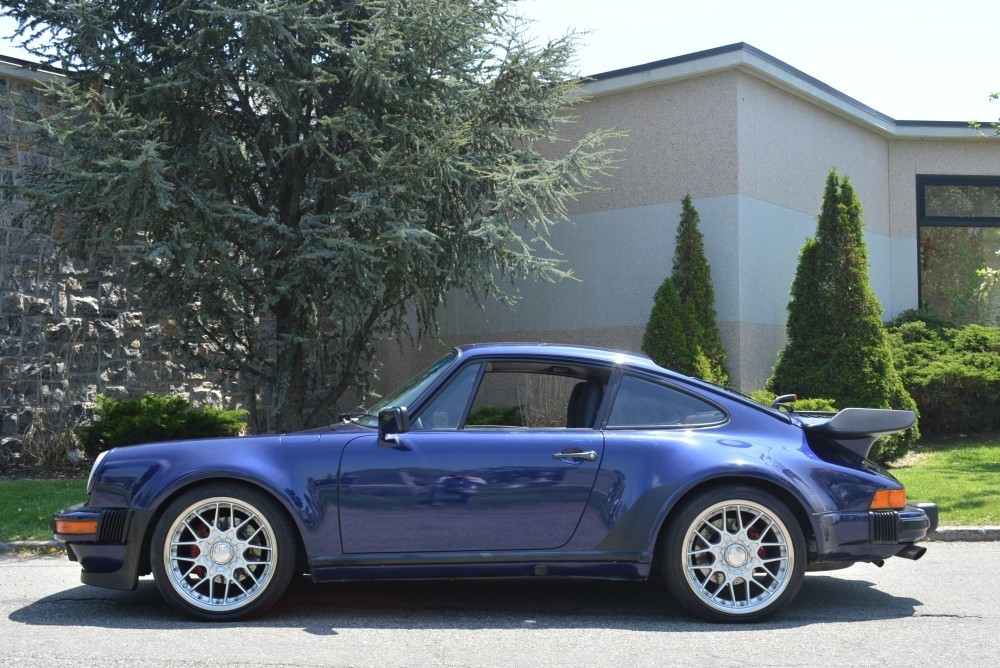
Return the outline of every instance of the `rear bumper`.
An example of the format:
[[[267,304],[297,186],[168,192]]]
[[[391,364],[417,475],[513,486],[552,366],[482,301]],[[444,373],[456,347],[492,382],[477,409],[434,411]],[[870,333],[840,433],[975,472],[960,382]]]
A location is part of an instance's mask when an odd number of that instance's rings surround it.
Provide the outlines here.
[[[933,503],[911,503],[903,511],[872,511],[868,512],[869,520],[869,543],[874,544],[881,544],[912,543],[923,539],[937,528],[938,522],[938,505]]]
[[[850,562],[882,560],[896,555],[916,542],[923,540],[938,527],[938,506],[933,503],[910,503],[901,511],[878,511],[843,513],[829,513],[818,516],[820,531],[817,537],[817,562]]]
[[[65,541],[69,560],[80,562],[82,583],[100,587],[123,590],[136,589],[144,534],[148,512],[121,508],[90,508],[80,504],[56,512],[52,522],[55,539]],[[96,521],[96,532],[87,534],[71,533],[59,533],[55,528],[60,521],[75,523]]]

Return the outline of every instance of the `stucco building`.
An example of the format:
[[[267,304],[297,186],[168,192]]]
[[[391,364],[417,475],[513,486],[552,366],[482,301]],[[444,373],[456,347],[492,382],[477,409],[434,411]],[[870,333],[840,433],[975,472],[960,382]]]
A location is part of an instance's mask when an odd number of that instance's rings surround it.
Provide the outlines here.
[[[598,127],[626,130],[619,169],[602,181],[603,189],[580,198],[570,206],[573,224],[555,227],[551,240],[580,280],[520,285],[521,300],[517,308],[489,307],[485,312],[456,299],[440,314],[445,344],[486,340],[531,340],[593,344],[638,351],[655,290],[670,272],[682,197],[690,193],[699,214],[714,283],[718,317],[734,383],[747,391],[762,387],[785,340],[786,306],[799,252],[806,238],[814,234],[827,171],[832,167],[849,176],[863,205],[872,285],[884,307],[886,320],[925,301],[956,320],[995,322],[995,314],[978,297],[980,267],[997,265],[1000,238],[991,227],[1000,224],[1000,143],[989,128],[978,132],[963,121],[897,121],[751,46],[743,43],[597,75],[585,84],[587,96],[577,109],[580,121],[568,128],[572,139]],[[440,351],[427,344],[421,355],[392,361],[382,373],[388,384],[400,380]],[[958,255],[967,266],[956,268]]]

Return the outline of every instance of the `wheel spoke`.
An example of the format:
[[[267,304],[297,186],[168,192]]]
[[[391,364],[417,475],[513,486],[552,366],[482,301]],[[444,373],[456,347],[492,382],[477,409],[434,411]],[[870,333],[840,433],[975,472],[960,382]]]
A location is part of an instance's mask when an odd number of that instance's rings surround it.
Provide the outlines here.
[[[232,583],[242,591],[243,595],[247,595],[248,593],[247,589],[243,587],[242,583],[239,580],[234,573],[234,576],[231,581]]]
[[[761,518],[763,515],[762,511],[757,510],[757,514],[753,518],[746,526],[746,530],[748,530],[754,526]],[[766,532],[766,530],[759,533],[762,537]]]
[[[245,542],[250,543],[255,537],[261,533],[264,529],[263,527],[258,527],[250,536],[245,539]]]
[[[223,593],[223,605],[226,605],[230,599],[230,593],[234,580],[232,572],[222,575],[223,581],[221,584]]]
[[[200,538],[198,533],[194,526],[191,525],[189,521],[186,518],[183,525],[190,534],[196,538]]]
[[[209,528],[213,527],[213,522],[207,521],[201,513],[204,509],[197,509],[192,514]]]
[[[770,591],[776,582],[774,576],[769,573],[766,576],[766,578],[771,581],[768,583],[762,582],[759,574],[755,572],[751,574],[752,580],[765,591]]]
[[[254,587],[258,586],[259,581],[255,574],[253,573],[251,569],[244,569],[244,571],[250,578],[254,583]]]

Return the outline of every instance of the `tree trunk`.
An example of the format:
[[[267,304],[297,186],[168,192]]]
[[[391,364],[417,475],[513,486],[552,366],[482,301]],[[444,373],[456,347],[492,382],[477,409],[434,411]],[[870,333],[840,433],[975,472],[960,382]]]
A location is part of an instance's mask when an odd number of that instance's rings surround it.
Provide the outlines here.
[[[301,339],[304,329],[304,318],[298,311],[290,298],[284,296],[275,307],[277,342],[277,381],[272,398],[275,417],[274,422],[276,431],[280,433],[295,431],[302,428],[305,406],[304,367],[305,350]]]

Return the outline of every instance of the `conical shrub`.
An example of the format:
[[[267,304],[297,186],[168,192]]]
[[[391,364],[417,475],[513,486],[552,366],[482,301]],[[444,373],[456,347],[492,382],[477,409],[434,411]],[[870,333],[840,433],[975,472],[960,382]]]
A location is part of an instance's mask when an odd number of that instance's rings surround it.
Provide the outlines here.
[[[839,407],[891,408],[916,411],[916,404],[906,391],[894,366],[885,327],[881,319],[882,306],[869,284],[867,250],[863,235],[862,209],[848,178],[841,178],[832,169],[828,176],[816,236],[807,240],[800,253],[798,266],[791,290],[786,331],[788,340],[767,383],[767,389],[779,394],[796,392],[799,396],[832,398]],[[919,435],[916,425],[904,432],[881,439],[874,447],[870,456],[873,460],[885,462],[904,454]]]

